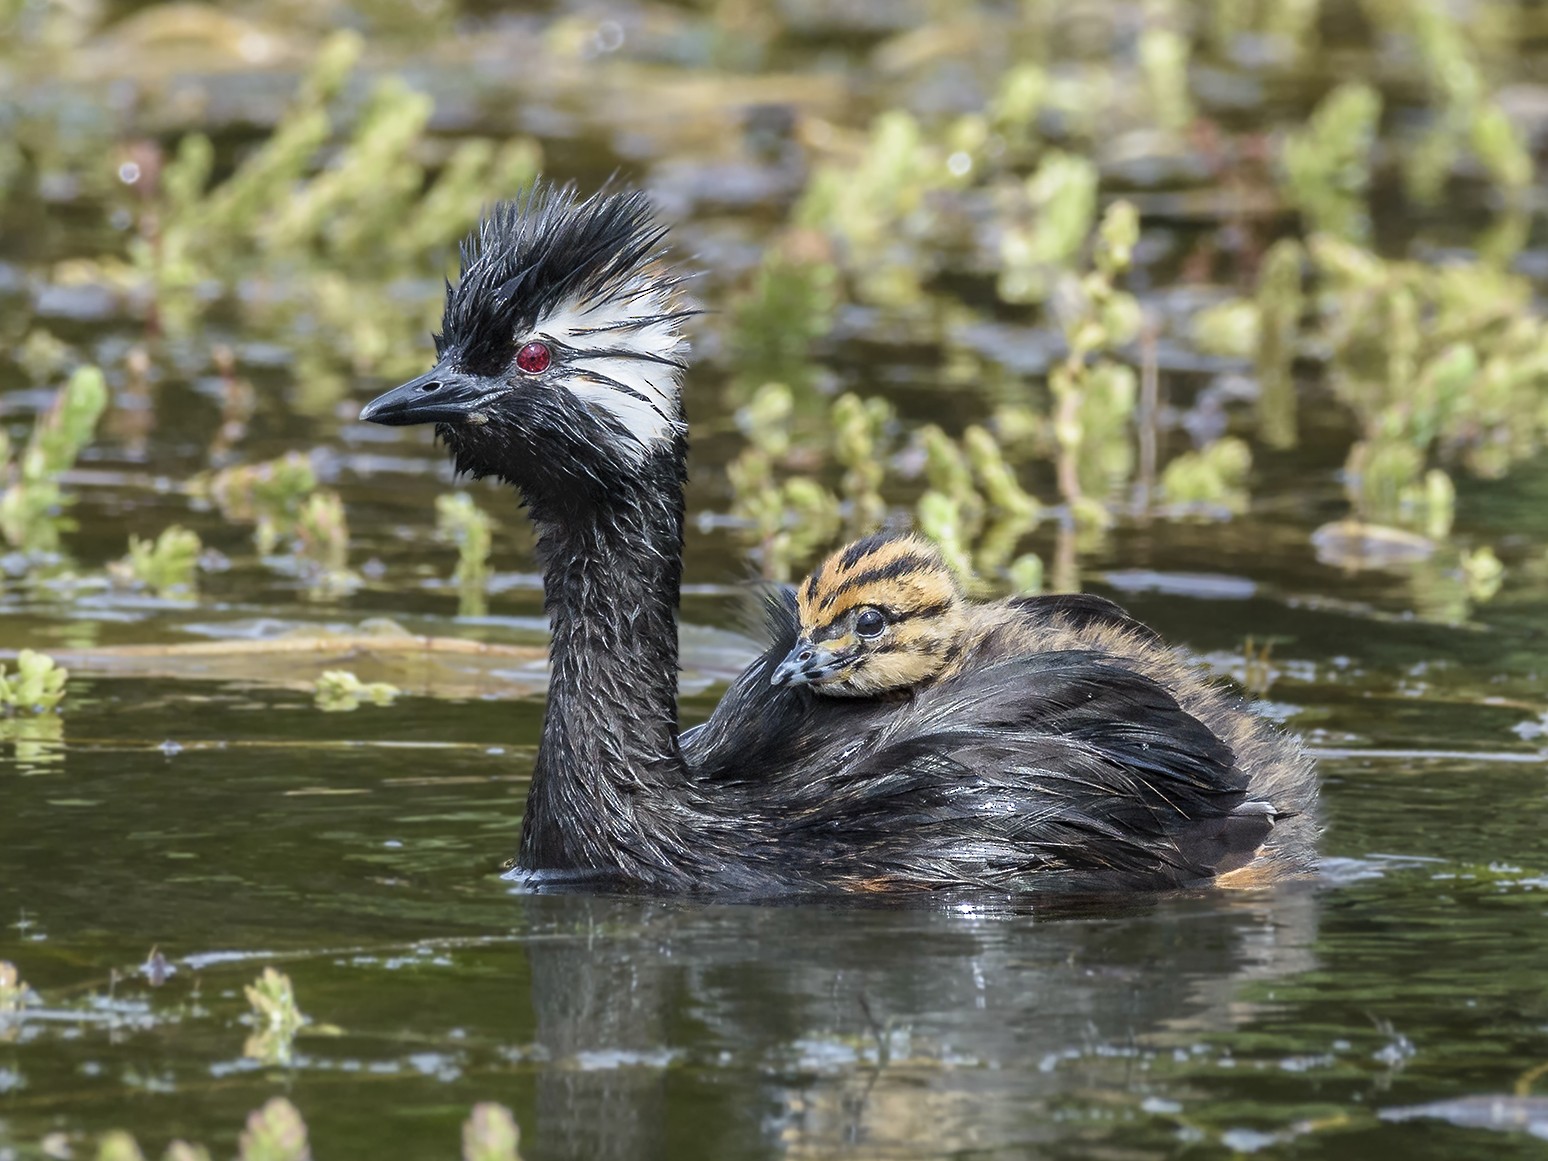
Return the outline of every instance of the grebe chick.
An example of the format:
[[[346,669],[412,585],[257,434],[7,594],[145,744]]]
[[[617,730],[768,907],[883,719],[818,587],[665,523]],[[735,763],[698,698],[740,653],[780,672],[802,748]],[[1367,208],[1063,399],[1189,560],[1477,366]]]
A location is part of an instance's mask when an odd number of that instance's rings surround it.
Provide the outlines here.
[[[1156,640],[1153,633],[1111,602],[1088,593],[1016,597],[984,604],[971,603],[937,545],[917,534],[883,531],[847,544],[822,561],[796,589],[797,642],[771,676],[774,685],[806,685],[829,697],[865,697],[895,694],[951,678],[970,665],[1037,647],[1039,633],[1056,623],[1067,628],[1104,623]]]
[[[686,429],[681,398],[687,308],[646,198],[635,192],[605,192],[587,200],[541,185],[522,202],[497,205],[463,247],[461,279],[449,289],[433,368],[367,404],[361,418],[388,425],[432,424],[461,472],[512,483],[535,525],[550,627],[550,687],[515,863],[529,885],[604,884],[660,892],[732,892],[751,896],[840,891],[1128,891],[1283,878],[1313,866],[1317,787],[1312,765],[1294,740],[1207,687],[1129,623],[1029,613],[1040,626],[1035,647],[975,652],[974,665],[901,698],[817,697],[770,681],[799,638],[793,597],[785,593],[771,608],[772,645],[729,688],[707,722],[685,733],[678,729],[678,613],[682,570]]]
[[[867,697],[914,688],[954,673],[964,655],[970,610],[957,579],[936,546],[918,535],[883,533],[852,542],[825,558],[796,589],[797,642],[771,676],[773,685],[806,685],[827,696]]]

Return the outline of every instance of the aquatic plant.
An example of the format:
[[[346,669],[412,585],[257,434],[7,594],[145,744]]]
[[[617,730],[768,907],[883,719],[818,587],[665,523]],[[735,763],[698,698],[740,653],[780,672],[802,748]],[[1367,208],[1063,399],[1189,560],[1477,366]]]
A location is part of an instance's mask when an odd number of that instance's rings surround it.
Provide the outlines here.
[[[26,447],[16,456],[0,429],[0,480],[7,484],[0,496],[0,532],[11,546],[33,553],[55,550],[61,532],[73,526],[61,515],[71,501],[60,486],[60,477],[71,468],[92,437],[108,401],[108,391],[101,372],[94,366],[79,367],[56,393],[52,403],[35,424]]]
[[[970,425],[956,442],[936,425],[926,425],[916,434],[924,452],[926,478],[930,486],[917,502],[916,513],[921,530],[941,540],[948,562],[965,582],[981,574],[992,578],[1001,572],[1022,537],[1036,526],[1042,513],[1041,505],[1021,487],[996,438],[980,425]]]
[[[1252,464],[1252,451],[1245,441],[1232,437],[1222,437],[1197,450],[1181,454],[1168,463],[1160,479],[1160,490],[1165,503],[1177,514],[1239,514],[1247,509],[1246,479]]]
[[[1305,127],[1288,135],[1281,156],[1287,195],[1304,216],[1310,228],[1354,241],[1365,236],[1369,227],[1366,197],[1371,179],[1371,155],[1383,101],[1375,89],[1361,82],[1346,82],[1322,99]]]
[[[1294,239],[1282,239],[1269,249],[1261,266],[1254,304],[1256,312],[1256,369],[1259,391],[1256,407],[1258,437],[1268,446],[1280,450],[1294,447],[1298,440],[1298,400],[1292,370],[1305,302],[1303,287],[1304,248]]]
[[[1053,150],[1045,156],[1034,173],[1006,193],[999,210],[1001,225],[997,295],[1008,303],[1041,303],[1052,293],[1058,275],[1071,266],[1087,242],[1097,207],[1098,171],[1090,159]]]
[[[360,577],[348,567],[349,535],[347,516],[341,495],[331,490],[320,490],[309,458],[293,451],[272,461],[230,467],[190,482],[191,493],[214,500],[227,520],[256,524],[254,537],[260,554],[267,556],[286,546],[290,550],[306,584],[309,597],[327,600],[352,591],[360,584]]]
[[[1261,345],[1260,323],[1261,319],[1259,308],[1253,301],[1239,298],[1229,298],[1198,311],[1189,321],[1189,336],[1194,346],[1205,353],[1244,360],[1252,358]]]
[[[1041,593],[1044,589],[1045,579],[1045,566],[1038,554],[1028,553],[1015,558],[1006,569],[1006,575],[1012,591],[1016,593],[1034,595]]]
[[[760,386],[773,382],[804,390],[811,385],[817,364],[810,353],[814,343],[830,332],[839,298],[839,274],[822,233],[811,229],[792,228],[766,250],[753,277],[751,286],[738,298],[732,311],[731,356],[737,373],[732,385],[732,400],[745,403]]]
[[[275,551],[282,539],[295,534],[304,504],[317,487],[317,480],[309,458],[300,452],[290,452],[276,459],[254,464],[234,466],[195,480],[191,486],[196,495],[207,495],[213,499],[226,519],[242,523],[254,523],[259,552],[266,555]]]
[[[1178,29],[1170,26],[1170,20],[1175,20],[1176,13],[1166,12],[1167,24],[1149,21],[1140,36],[1138,48],[1139,60],[1156,121],[1160,127],[1174,133],[1180,133],[1192,123],[1196,115],[1190,93],[1188,76],[1191,52],[1190,42]]]
[[[540,149],[527,137],[500,144],[477,137],[457,143],[432,181],[418,159],[434,104],[393,75],[377,81],[343,140],[332,108],[350,80],[363,47],[359,35],[345,30],[325,40],[291,104],[264,142],[217,184],[215,147],[204,134],[188,133],[165,162],[135,166],[132,186],[138,191],[138,232],[130,248],[131,270],[154,292],[156,326],[184,334],[208,304],[207,283],[229,288],[252,271],[261,271],[284,291],[269,303],[283,317],[310,318],[328,342],[309,349],[315,363],[389,375],[405,373],[415,356],[409,338],[434,320],[435,295],[403,296],[385,285],[392,277],[419,276],[430,257],[448,248],[466,231],[492,190],[514,190],[528,183],[539,169]],[[342,386],[337,376],[303,377],[317,400],[320,383]]]
[[[311,595],[326,598],[350,591],[359,584],[359,577],[347,567],[349,534],[343,500],[336,491],[315,491],[307,496],[296,518],[295,541],[298,554],[303,561]]]
[[[742,521],[753,544],[752,552],[765,579],[788,580],[798,562],[806,558],[835,534],[841,524],[838,499],[818,482],[803,475],[777,480],[771,455],[760,447],[749,447],[725,469],[733,492],[732,515]]]
[[[992,520],[1014,520],[1028,528],[1034,526],[1042,514],[1042,505],[1022,488],[998,441],[985,427],[971,424],[963,433],[962,444],[969,465],[987,503],[987,509]]]
[[[1434,204],[1465,152],[1470,150],[1489,177],[1515,205],[1531,186],[1534,170],[1531,154],[1499,103],[1490,96],[1476,55],[1458,21],[1444,5],[1414,0],[1366,0],[1391,27],[1404,29],[1416,45],[1426,80],[1438,106],[1431,123],[1418,142],[1403,150],[1404,175],[1410,195],[1423,204]]]
[[[519,1129],[510,1111],[503,1106],[492,1102],[482,1102],[475,1105],[463,1127],[462,1136],[463,1161],[519,1161]]]
[[[344,670],[327,670],[320,675],[314,684],[314,697],[318,708],[330,712],[353,711],[366,701],[379,706],[390,704],[400,693],[397,687],[385,682],[363,683],[354,673]]]
[[[492,548],[492,520],[465,491],[438,496],[436,500],[436,530],[439,538],[456,546],[458,550],[458,561],[452,578],[459,590],[459,616],[482,616],[486,608],[485,591],[489,574],[489,560]]]
[[[126,557],[109,565],[109,572],[119,584],[138,584],[160,596],[191,591],[196,585],[202,543],[197,533],[174,524],[162,531],[153,541],[130,534],[129,551]]]
[[[306,1125],[300,1113],[290,1101],[283,1097],[273,1097],[260,1109],[251,1113],[239,1138],[238,1161],[310,1161],[311,1156]]]
[[[1105,498],[1127,475],[1133,460],[1131,422],[1136,392],[1134,373],[1108,353],[1131,341],[1138,326],[1138,305],[1114,283],[1128,264],[1138,233],[1138,217],[1127,203],[1118,203],[1107,212],[1094,244],[1093,270],[1084,277],[1062,274],[1069,288],[1064,321],[1070,352],[1050,380],[1057,412],[1048,423],[1022,405],[997,413],[996,425],[1054,434],[1067,508],[1081,525],[1103,526],[1109,518]],[[847,393],[830,406],[828,456],[843,470],[836,497],[807,474],[781,478],[780,465],[790,455],[799,421],[794,395],[783,383],[762,386],[738,413],[738,424],[751,443],[728,469],[733,496],[732,512],[749,530],[766,575],[784,577],[796,561],[825,544],[838,531],[831,515],[844,506],[850,532],[872,529],[886,519],[890,459],[885,449],[898,418],[886,401]],[[1003,443],[987,426],[971,425],[955,440],[937,425],[925,424],[912,437],[928,486],[914,507],[920,528],[942,544],[950,563],[965,579],[1003,574],[1024,535],[1036,526],[1045,509],[1021,484]],[[1029,588],[1042,585],[1041,562],[1034,557],[1019,564],[1020,585]],[[1086,498],[1081,473],[1090,473],[1098,497]],[[1010,412],[1027,417],[1018,425],[1003,424]],[[1077,250],[1087,241],[1082,234],[1069,249]]]
[[[782,383],[764,384],[735,416],[750,445],[726,468],[733,495],[731,514],[743,523],[764,577],[787,580],[796,566],[827,544],[844,528],[869,530],[884,520],[887,509],[880,490],[886,475],[886,445],[894,416],[889,404],[848,394],[836,398],[826,411],[827,438],[803,449],[809,458],[812,450],[843,469],[837,495],[812,475],[779,471],[795,445],[797,420],[794,393]]]
[[[1526,281],[1483,262],[1436,266],[1388,260],[1325,235],[1311,239],[1312,266],[1320,284],[1315,320],[1317,343],[1329,352],[1328,378],[1337,396],[1360,421],[1361,437],[1350,450],[1345,473],[1351,500],[1362,519],[1394,523],[1443,535],[1450,526],[1455,490],[1436,458],[1458,461],[1480,476],[1497,476],[1544,445],[1548,423],[1541,399],[1548,380],[1548,330],[1529,308],[1530,288]]]
[[[300,1111],[286,1097],[276,1096],[249,1114],[239,1135],[236,1161],[311,1161],[308,1127]],[[519,1128],[509,1109],[495,1102],[478,1102],[462,1126],[462,1161],[521,1161],[519,1150]],[[144,1155],[132,1134],[116,1129],[98,1138],[96,1161],[145,1161]],[[163,1155],[163,1161],[209,1161],[210,1154],[204,1147],[179,1140],[171,1142]]]
[[[65,696],[69,670],[56,664],[51,657],[30,649],[22,649],[16,656],[16,672],[8,677],[4,663],[0,661],[0,714],[8,717],[23,713],[46,714],[54,710]]]
[[[847,525],[853,530],[867,530],[880,523],[887,507],[880,490],[885,474],[885,442],[888,429],[896,415],[888,401],[875,397],[863,398],[851,392],[834,399],[830,412],[833,457],[845,469],[840,488],[850,507]]]
[[[794,224],[826,231],[843,246],[845,267],[853,273],[859,293],[869,301],[899,303],[912,301],[918,297],[920,274],[913,253],[899,244],[926,229],[924,206],[928,192],[951,181],[940,146],[927,138],[918,120],[907,111],[891,108],[874,119],[865,142],[842,159],[816,166],[791,216]]]
[[[1012,65],[1000,75],[986,109],[989,124],[992,129],[1003,136],[1009,145],[1024,145],[1033,134],[1038,115],[1044,106],[1050,92],[1050,79],[1046,70],[1037,62],[1022,60]]]
[[[972,469],[965,451],[937,424],[925,424],[916,433],[916,439],[924,453],[924,473],[930,489],[925,495],[935,497],[928,502],[933,505],[949,503],[952,509],[951,524],[965,544],[980,528],[985,509],[985,501],[980,495],[974,481]]]
[[[1505,577],[1505,567],[1490,546],[1485,545],[1463,551],[1459,560],[1459,566],[1468,595],[1472,600],[1482,603],[1489,601],[1499,592]]]
[[[1056,464],[1059,491],[1075,524],[1100,528],[1112,522],[1112,512],[1099,498],[1127,478],[1132,468],[1132,443],[1127,432],[1137,401],[1137,380],[1132,368],[1115,360],[1111,353],[1136,337],[1141,314],[1136,300],[1115,284],[1130,263],[1139,234],[1139,216],[1130,202],[1117,201],[1108,208],[1097,231],[1090,270],[1072,289],[1073,304],[1062,321],[1068,354],[1049,374],[1049,387],[1053,400],[1052,430],[1057,449]],[[1087,490],[1094,483],[1096,495]]]
[[[98,1144],[97,1161],[144,1161],[144,1156],[133,1136],[123,1131],[112,1131],[103,1135]]]
[[[14,964],[8,961],[0,960],[0,1017],[15,1014],[28,1001],[31,991],[27,984],[21,979],[19,971]]]
[[[971,534],[963,525],[962,508],[947,494],[933,490],[924,493],[918,501],[916,512],[919,530],[937,544],[947,565],[965,584],[977,578],[969,545]]]
[[[245,1056],[267,1064],[290,1065],[294,1036],[309,1020],[298,1008],[290,978],[273,967],[267,967],[253,984],[244,986],[244,993],[252,1009],[249,1019],[255,1030],[247,1039],[243,1051]]]

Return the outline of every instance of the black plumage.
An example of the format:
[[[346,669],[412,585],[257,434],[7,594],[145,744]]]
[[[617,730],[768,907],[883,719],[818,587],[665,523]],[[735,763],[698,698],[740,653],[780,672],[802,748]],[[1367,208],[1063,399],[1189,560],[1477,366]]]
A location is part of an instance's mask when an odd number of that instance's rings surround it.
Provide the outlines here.
[[[676,696],[685,442],[677,386],[680,358],[678,276],[661,261],[661,234],[638,195],[612,192],[579,203],[567,191],[543,190],[493,212],[463,254],[467,272],[449,294],[436,368],[372,402],[362,415],[386,423],[433,422],[461,472],[497,476],[517,486],[536,525],[552,634],[550,695],[517,858],[534,883],[585,878],[656,890],[745,892],[1148,889],[1201,884],[1244,869],[1267,881],[1308,867],[1315,833],[1315,778],[1297,744],[1182,668],[1151,632],[1099,597],[1030,598],[1026,616],[1045,619],[1047,638],[1035,652],[985,645],[962,672],[902,700],[839,700],[769,683],[797,633],[789,593],[772,603],[771,648],[733,684],[707,722],[679,737]],[[516,354],[536,342],[554,357],[539,374],[520,370]]]

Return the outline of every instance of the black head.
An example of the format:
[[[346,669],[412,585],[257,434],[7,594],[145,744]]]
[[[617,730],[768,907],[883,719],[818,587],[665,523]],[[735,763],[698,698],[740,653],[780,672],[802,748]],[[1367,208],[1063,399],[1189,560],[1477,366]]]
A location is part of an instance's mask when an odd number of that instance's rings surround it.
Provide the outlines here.
[[[506,478],[536,502],[562,498],[567,503],[599,498],[623,485],[645,465],[682,456],[684,427],[679,388],[686,346],[680,325],[691,313],[677,299],[680,277],[664,264],[665,227],[656,224],[648,200],[639,191],[604,191],[580,202],[571,188],[537,184],[524,199],[495,205],[461,247],[462,273],[457,285],[449,285],[435,368],[367,403],[360,418],[389,425],[433,423],[461,473]]]

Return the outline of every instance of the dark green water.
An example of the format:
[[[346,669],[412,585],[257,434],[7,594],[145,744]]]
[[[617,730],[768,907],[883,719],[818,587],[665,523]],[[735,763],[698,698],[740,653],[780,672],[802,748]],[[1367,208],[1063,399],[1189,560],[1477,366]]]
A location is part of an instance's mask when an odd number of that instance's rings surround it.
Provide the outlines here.
[[[1276,711],[1340,756],[1325,759],[1327,881],[1256,896],[1152,899],[1057,915],[1004,905],[895,910],[517,895],[497,872],[513,848],[540,709],[538,702],[404,700],[392,709],[321,715],[305,695],[178,681],[83,680],[65,720],[64,744],[7,764],[0,866],[0,956],[18,963],[43,1000],[0,1040],[0,1139],[24,1151],[50,1130],[132,1129],[151,1147],[179,1134],[228,1148],[246,1111],[283,1091],[305,1112],[318,1156],[445,1156],[472,1101],[499,1098],[517,1112],[529,1157],[998,1156],[1210,1156],[1283,1138],[1297,1156],[1532,1157],[1542,1142],[1434,1121],[1383,1122],[1381,1111],[1512,1091],[1519,1077],[1548,1058],[1548,786],[1534,740],[1517,737],[1538,686],[1545,607],[1540,590],[1502,601],[1460,628],[1402,619],[1402,590],[1361,592],[1356,610],[1310,608],[1296,570],[1249,563],[1261,524],[1208,528],[1212,563],[1262,593],[1236,602],[1131,591],[1125,599],[1166,633],[1221,656],[1246,634],[1277,633]],[[289,1070],[245,1060],[242,987],[271,963],[292,975],[303,1010],[337,1034],[302,1033]],[[1207,530],[1116,548],[1125,584],[1184,576]],[[13,633],[43,644],[90,614],[37,604],[9,619]],[[213,619],[296,607],[235,592],[204,611]],[[157,988],[136,968],[155,946],[178,970]],[[497,613],[531,614],[534,592],[496,600]]]
[[[1267,893],[1152,898],[1049,912],[1001,901],[898,910],[815,903],[755,907],[683,900],[521,895],[499,873],[514,849],[542,699],[405,696],[390,708],[322,714],[307,694],[266,682],[82,677],[71,687],[60,740],[0,745],[0,958],[17,964],[39,1002],[0,1021],[0,1159],[35,1158],[55,1131],[91,1157],[91,1134],[129,1128],[149,1153],[182,1136],[229,1156],[246,1113],[282,1093],[304,1113],[318,1158],[452,1157],[470,1105],[497,1099],[516,1113],[526,1158],[1203,1158],[1255,1152],[1293,1157],[1526,1158],[1548,1151],[1548,723],[1548,462],[1461,489],[1458,542],[1494,544],[1509,573],[1492,602],[1472,604],[1448,563],[1350,574],[1317,562],[1309,535],[1345,510],[1336,475],[1351,424],[1308,377],[1301,449],[1258,454],[1251,514],[1227,523],[1124,523],[1081,559],[1082,580],[1234,675],[1245,638],[1274,641],[1268,709],[1322,752],[1327,828],[1323,879]],[[451,550],[433,539],[433,498],[452,486],[426,432],[370,429],[349,417],[382,383],[355,375],[337,404],[309,405],[284,333],[216,318],[196,343],[159,351],[149,395],[119,402],[77,475],[69,555],[84,574],[123,554],[125,537],[182,521],[230,559],[192,605],[28,580],[20,560],[1,560],[0,646],[48,649],[134,642],[185,642],[388,615],[424,632],[529,644],[543,640],[529,535],[512,498],[478,485],[477,499],[499,519],[489,617],[456,619]],[[347,503],[360,590],[321,604],[249,537],[175,486],[204,467],[219,420],[207,347],[227,342],[258,394],[241,461],[306,449]],[[617,106],[524,95],[555,172],[588,180],[620,163],[678,207],[680,245],[711,268],[701,296],[721,309],[783,207],[769,158],[686,163],[669,152],[680,126],[643,141],[598,130]],[[959,330],[900,345],[916,318],[854,311],[813,359],[837,384],[896,400],[906,422],[980,418],[989,393],[939,387],[943,365],[964,355],[998,364]],[[120,388],[124,348],[144,335],[134,310],[50,315],[35,292],[54,261],[100,244],[102,207],[87,199],[13,204],[0,254],[6,309],[102,361]],[[735,630],[744,545],[721,522],[689,529],[685,721],[700,721],[751,643],[707,630]],[[729,421],[722,320],[709,319],[687,403],[697,431],[690,510],[726,511],[725,465],[741,447]],[[287,971],[310,1018],[287,1068],[245,1057],[247,986],[270,964]],[[859,68],[879,30],[789,17],[797,29],[760,64]],[[18,439],[41,403],[9,356],[0,361],[0,419]],[[1393,216],[1389,233],[1456,241],[1457,221]],[[1187,405],[1212,378],[1182,365],[1164,375],[1171,398]],[[1146,226],[1161,253],[1199,228],[1163,215]],[[140,968],[154,948],[176,969],[162,981]],[[1175,273],[1163,261],[1145,275],[1164,296]],[[1050,557],[1054,531],[1046,523],[1026,545]],[[455,93],[456,75],[429,70],[429,87]]]

